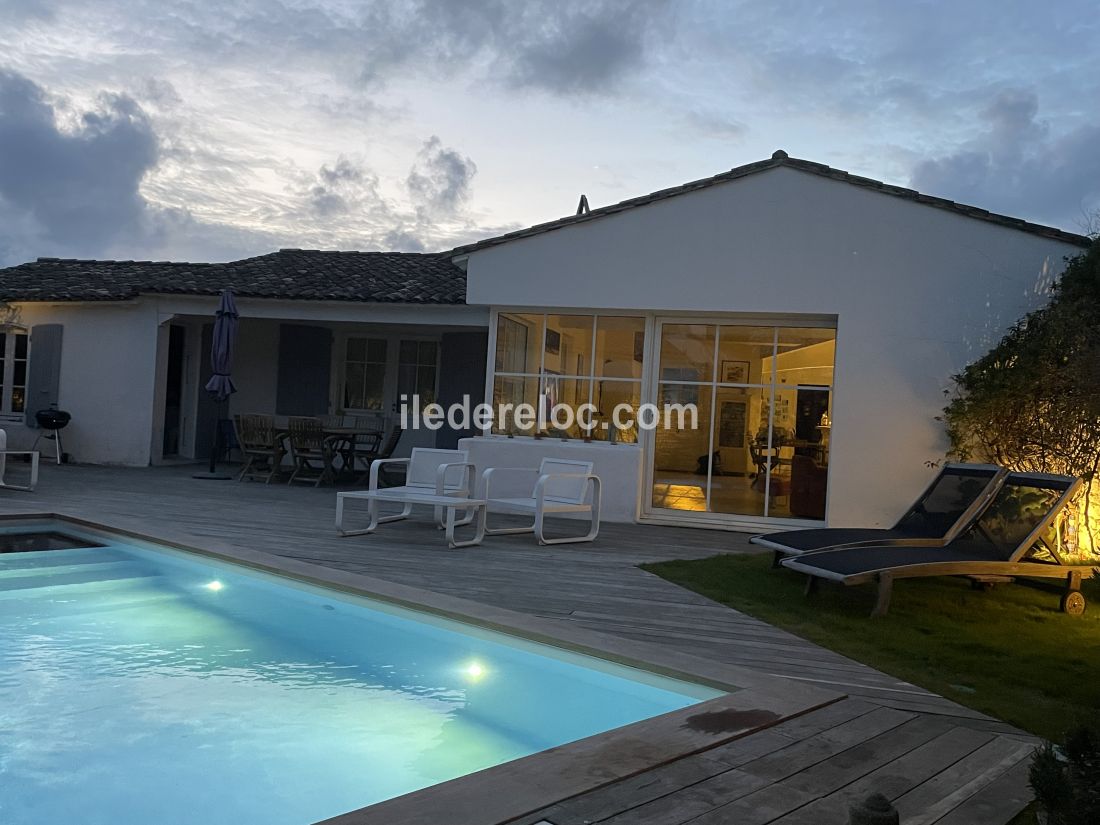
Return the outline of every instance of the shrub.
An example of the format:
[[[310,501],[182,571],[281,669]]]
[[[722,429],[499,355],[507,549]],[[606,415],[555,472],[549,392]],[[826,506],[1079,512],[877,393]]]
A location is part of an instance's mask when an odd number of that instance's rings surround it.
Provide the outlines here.
[[[1100,820],[1100,726],[1082,724],[1074,727],[1067,733],[1062,749],[1048,744],[1036,752],[1029,773],[1029,782],[1039,804],[1047,814],[1049,825],[1096,825]]]
[[[1065,535],[1070,552],[1093,553],[1100,547],[1100,533],[1095,524],[1100,502],[1100,266],[1100,238],[1083,253],[1069,260],[1047,306],[1031,313],[1014,325],[991,351],[954,376],[956,392],[944,411],[952,455],[962,460],[973,458],[994,462],[1014,470],[1078,475],[1085,480],[1085,490]]]

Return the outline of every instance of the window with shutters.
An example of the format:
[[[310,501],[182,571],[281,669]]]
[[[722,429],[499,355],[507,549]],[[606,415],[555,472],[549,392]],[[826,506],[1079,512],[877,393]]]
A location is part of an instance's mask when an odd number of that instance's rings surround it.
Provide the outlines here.
[[[9,415],[21,415],[25,411],[28,368],[29,340],[27,330],[20,328],[10,328],[0,332],[0,392],[0,414]]]

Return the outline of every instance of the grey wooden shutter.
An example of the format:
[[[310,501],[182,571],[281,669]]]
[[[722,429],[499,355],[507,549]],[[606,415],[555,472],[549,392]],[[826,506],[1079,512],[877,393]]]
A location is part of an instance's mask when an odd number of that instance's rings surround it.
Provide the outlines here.
[[[469,332],[443,333],[441,339],[439,390],[439,402],[446,410],[452,404],[461,403],[464,395],[470,395],[471,409],[482,402],[485,389],[488,336],[487,330]],[[436,433],[436,447],[455,449],[460,438],[481,435],[471,427],[459,431],[447,424]]]
[[[276,414],[309,416],[324,415],[329,411],[332,346],[332,333],[328,328],[302,325],[284,324],[280,326],[278,359],[276,403]]]
[[[30,333],[29,367],[26,392],[25,419],[28,426],[37,427],[35,413],[40,410],[48,409],[59,402],[62,334],[64,327],[60,324],[43,324],[32,326]]]

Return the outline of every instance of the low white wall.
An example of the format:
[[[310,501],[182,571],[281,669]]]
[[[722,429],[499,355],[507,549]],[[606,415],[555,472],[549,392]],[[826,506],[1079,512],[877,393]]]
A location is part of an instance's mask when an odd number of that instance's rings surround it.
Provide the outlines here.
[[[156,311],[145,301],[121,304],[21,304],[21,320],[28,328],[46,323],[63,325],[58,408],[72,413],[72,421],[62,432],[63,447],[77,462],[139,466],[149,464],[156,366]],[[29,448],[39,431],[15,420],[0,421],[13,448]],[[40,441],[39,449],[52,456],[53,443]],[[34,355],[32,342],[30,358],[33,365]]]
[[[459,448],[468,451],[470,461],[476,465],[478,474],[478,496],[484,492],[480,477],[484,470],[493,467],[504,467],[537,469],[544,457],[594,462],[593,472],[600,477],[602,484],[602,520],[610,522],[634,522],[637,514],[637,497],[642,468],[642,452],[635,444],[604,444],[546,438],[473,437],[459,440]],[[508,497],[509,487],[494,488],[494,496]],[[530,490],[522,491],[516,489],[514,495],[530,495]]]

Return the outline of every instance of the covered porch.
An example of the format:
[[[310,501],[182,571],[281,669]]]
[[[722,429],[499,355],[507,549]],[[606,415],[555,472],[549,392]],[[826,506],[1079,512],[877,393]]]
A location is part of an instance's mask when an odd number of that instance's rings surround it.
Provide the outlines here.
[[[484,310],[463,306],[400,306],[237,299],[240,321],[232,377],[238,391],[225,404],[218,405],[202,390],[210,376],[210,342],[213,318],[210,299],[183,297],[162,302],[159,313],[151,456],[153,465],[204,460],[209,456],[217,419],[224,435],[231,433],[234,416],[252,414],[270,416],[277,427],[285,428],[290,417],[316,417],[331,425],[342,424],[388,435],[399,420],[402,396],[419,396],[422,403],[459,401],[465,393],[476,397],[483,388],[487,334]],[[446,429],[438,431],[422,430],[402,434],[395,455],[403,456],[416,446],[453,446],[468,433]]]

